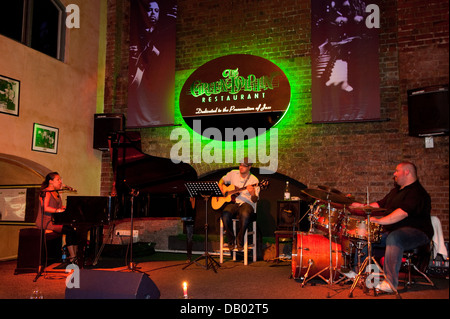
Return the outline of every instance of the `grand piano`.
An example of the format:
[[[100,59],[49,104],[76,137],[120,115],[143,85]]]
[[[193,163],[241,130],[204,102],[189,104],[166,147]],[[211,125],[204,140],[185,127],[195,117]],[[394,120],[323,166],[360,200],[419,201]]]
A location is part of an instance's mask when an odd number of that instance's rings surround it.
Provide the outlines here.
[[[134,202],[133,217],[189,217],[193,212],[185,203],[189,195],[185,186],[185,182],[198,180],[197,174],[194,168],[185,162],[176,164],[170,159],[148,155],[142,152],[140,132],[136,131],[114,133],[109,139],[111,158],[114,174],[114,187],[112,192],[117,198],[117,207],[114,214],[113,219],[125,218],[130,216],[130,210],[131,196],[134,195]]]
[[[190,221],[194,218],[195,210],[190,203],[189,194],[185,186],[186,182],[198,180],[197,173],[191,165],[184,163],[175,164],[170,159],[148,155],[142,152],[140,132],[134,131],[116,132],[109,136],[109,143],[114,177],[113,188],[110,196],[72,196],[68,197],[66,211],[62,214],[54,214],[54,224],[70,225],[80,230],[84,235],[89,229],[96,228],[106,225],[116,220],[131,217],[131,202],[133,202],[133,218],[140,217],[178,217]],[[96,239],[91,237],[90,247],[95,247],[91,254],[96,253],[100,239],[97,234]],[[99,234],[98,230],[93,232]]]

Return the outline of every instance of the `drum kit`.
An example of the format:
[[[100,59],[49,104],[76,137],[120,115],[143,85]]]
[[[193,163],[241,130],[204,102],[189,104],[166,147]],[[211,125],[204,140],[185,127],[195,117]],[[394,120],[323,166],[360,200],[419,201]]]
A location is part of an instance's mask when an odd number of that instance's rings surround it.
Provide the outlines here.
[[[371,243],[378,242],[381,238],[381,226],[370,221],[370,216],[380,216],[385,214],[385,209],[375,208],[368,205],[352,209],[350,205],[355,202],[354,198],[335,189],[319,185],[319,189],[302,189],[302,195],[312,203],[308,212],[310,223],[310,228],[308,232],[297,232],[293,239],[292,258],[292,278],[297,279],[303,279],[302,287],[313,278],[318,277],[331,285],[348,279],[342,271],[348,272],[354,266],[361,270],[358,274],[358,279],[363,274],[362,268],[373,259],[370,255]],[[368,245],[369,257],[362,264],[360,260],[363,249]],[[357,259],[357,265],[352,265],[355,259]]]

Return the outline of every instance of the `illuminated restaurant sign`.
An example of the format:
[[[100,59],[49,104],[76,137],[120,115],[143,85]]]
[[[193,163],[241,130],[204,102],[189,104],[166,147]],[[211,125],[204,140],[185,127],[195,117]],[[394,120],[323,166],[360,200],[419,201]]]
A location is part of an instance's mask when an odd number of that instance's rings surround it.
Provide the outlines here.
[[[222,134],[218,139],[217,134],[208,138],[227,140],[237,140],[249,138],[258,135],[274,126],[281,118],[289,106],[290,100],[290,86],[287,78],[282,70],[271,62],[263,58],[251,55],[237,54],[218,58],[206,63],[193,72],[184,85],[181,92],[179,104],[181,113],[186,124],[203,136],[204,129],[215,128]],[[234,132],[245,132],[244,136],[232,136]]]

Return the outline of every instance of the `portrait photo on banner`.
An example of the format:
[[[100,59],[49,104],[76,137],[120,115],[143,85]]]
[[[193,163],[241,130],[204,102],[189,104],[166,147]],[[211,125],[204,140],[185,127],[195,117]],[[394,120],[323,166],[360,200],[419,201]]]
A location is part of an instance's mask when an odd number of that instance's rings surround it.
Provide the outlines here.
[[[175,60],[177,4],[176,0],[136,0],[131,2],[130,16],[129,78],[128,99],[127,127],[132,128],[172,125],[174,121]]]
[[[372,20],[374,16],[370,8],[378,9],[377,0],[368,2],[361,0],[318,0],[311,2],[312,82],[312,123],[345,122],[375,120],[380,119],[380,87],[379,64],[379,26],[375,25]]]

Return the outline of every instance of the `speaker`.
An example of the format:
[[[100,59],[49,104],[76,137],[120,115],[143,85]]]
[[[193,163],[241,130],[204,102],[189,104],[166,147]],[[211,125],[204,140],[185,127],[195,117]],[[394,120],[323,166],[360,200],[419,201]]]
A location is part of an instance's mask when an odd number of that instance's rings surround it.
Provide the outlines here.
[[[123,130],[124,126],[124,115],[117,113],[103,113],[101,114],[94,114],[94,127],[93,148],[104,151],[109,149],[108,140],[108,136],[112,133]]]
[[[409,135],[417,137],[435,135],[449,135],[449,108],[448,85],[443,85],[441,86],[434,86],[411,90],[408,90],[408,113]]]
[[[96,270],[80,269],[78,273],[79,275],[79,288],[76,287],[76,277],[71,277],[71,282],[74,287],[70,289],[66,284],[65,299],[160,299],[160,291],[152,280],[145,274],[141,273],[108,271]],[[74,272],[72,276],[76,276],[77,272]]]
[[[307,211],[307,206],[305,202],[299,200],[293,201],[278,201],[277,206],[277,230],[292,230],[295,226],[295,230],[304,231],[309,231],[309,221],[306,215],[300,222],[300,218],[304,216]]]

